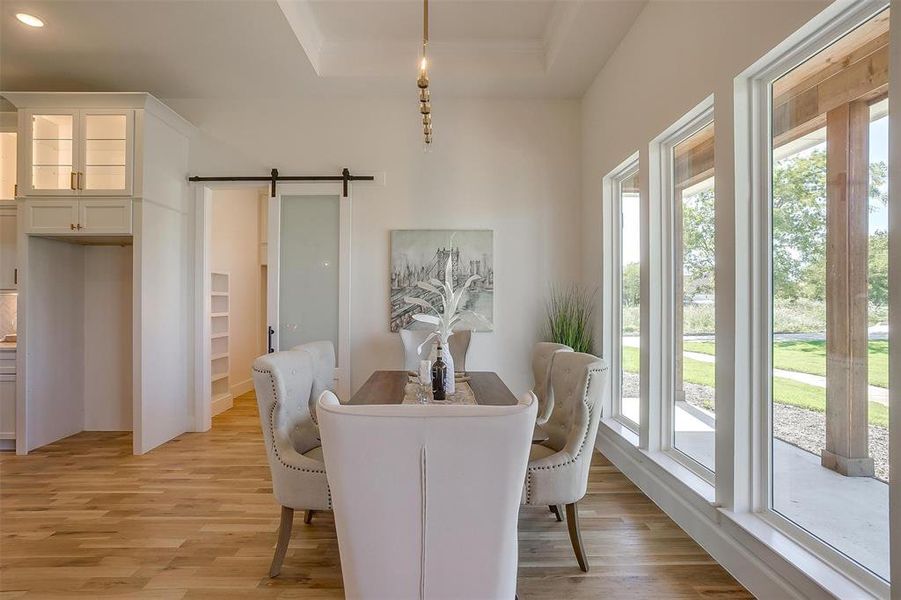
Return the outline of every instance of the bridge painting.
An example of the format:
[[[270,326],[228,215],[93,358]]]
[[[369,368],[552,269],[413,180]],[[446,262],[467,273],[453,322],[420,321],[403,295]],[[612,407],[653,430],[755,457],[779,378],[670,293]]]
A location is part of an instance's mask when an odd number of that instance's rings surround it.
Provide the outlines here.
[[[494,277],[493,250],[493,230],[393,230],[391,234],[391,258],[389,312],[390,331],[395,332],[402,328],[414,328],[424,326],[413,320],[412,315],[425,311],[421,307],[404,303],[404,296],[418,297],[431,301],[435,300],[434,294],[416,287],[417,281],[444,280],[444,271],[449,256],[452,257],[453,286],[461,285],[472,275],[481,275],[480,279],[471,285],[461,308],[473,311],[486,321],[463,319],[456,329],[491,330],[485,323],[493,324],[493,299]]]

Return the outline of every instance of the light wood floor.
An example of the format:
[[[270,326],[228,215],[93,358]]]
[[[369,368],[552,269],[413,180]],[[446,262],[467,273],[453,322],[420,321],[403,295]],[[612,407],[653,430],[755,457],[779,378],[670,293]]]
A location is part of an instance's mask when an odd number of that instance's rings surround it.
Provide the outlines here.
[[[253,395],[239,397],[233,409],[216,418],[211,432],[185,435],[142,457],[131,456],[131,434],[81,433],[22,457],[3,454],[0,463],[0,598],[241,598],[339,598],[343,596],[334,522],[330,514],[317,514],[309,527],[298,517],[281,577],[269,580],[267,573],[276,537],[279,509],[274,501]],[[588,574],[579,571],[569,543],[565,523],[557,523],[547,510],[523,509],[520,524],[519,596],[522,600],[576,598],[749,598],[749,594],[725,571],[604,458],[596,455],[586,499],[581,504],[582,532],[592,568]]]

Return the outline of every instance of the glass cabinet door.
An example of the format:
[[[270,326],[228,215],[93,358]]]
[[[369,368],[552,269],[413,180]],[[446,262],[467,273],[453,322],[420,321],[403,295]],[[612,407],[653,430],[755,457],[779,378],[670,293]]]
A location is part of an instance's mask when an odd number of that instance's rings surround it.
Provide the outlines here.
[[[75,194],[77,189],[76,159],[74,137],[76,122],[76,112],[59,111],[55,114],[32,114],[32,149],[30,169],[30,179],[27,183],[33,191],[54,194]]]
[[[90,111],[82,110],[81,115],[81,149],[82,163],[79,176],[78,186],[83,194],[100,195],[127,195],[131,193],[131,151],[132,111]]]

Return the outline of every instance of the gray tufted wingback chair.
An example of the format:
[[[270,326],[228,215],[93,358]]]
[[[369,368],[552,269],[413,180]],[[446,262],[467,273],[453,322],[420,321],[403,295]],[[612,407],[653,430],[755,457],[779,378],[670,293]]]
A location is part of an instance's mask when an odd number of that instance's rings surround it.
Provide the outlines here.
[[[307,524],[313,510],[331,510],[331,502],[318,431],[310,421],[310,398],[314,376],[313,357],[306,350],[289,350],[261,356],[254,361],[252,371],[262,430],[271,472],[274,496],[282,507],[278,541],[270,570],[270,577],[278,575],[288,546],[295,510],[307,510]]]
[[[302,350],[307,352],[311,355],[313,371],[312,387],[309,402],[309,412],[311,420],[316,427],[316,435],[318,440],[318,421],[316,415],[316,403],[321,394],[325,391],[334,392],[336,357],[334,346],[331,341],[315,341],[296,346],[291,350]]]
[[[538,414],[535,423],[542,425],[547,422],[553,410],[554,404],[553,390],[550,384],[550,377],[554,356],[560,352],[572,352],[573,348],[563,344],[548,342],[540,342],[535,345],[532,354],[532,367],[534,383],[533,390],[538,400]]]
[[[581,569],[586,572],[589,568],[579,530],[577,504],[586,494],[590,466],[597,432],[608,371],[606,362],[590,354],[571,352],[559,352],[554,357],[551,372],[551,381],[555,404],[548,420],[541,428],[549,438],[540,444],[532,444],[523,495],[524,504],[547,506],[561,519],[559,507],[566,504],[566,516],[571,542]]]

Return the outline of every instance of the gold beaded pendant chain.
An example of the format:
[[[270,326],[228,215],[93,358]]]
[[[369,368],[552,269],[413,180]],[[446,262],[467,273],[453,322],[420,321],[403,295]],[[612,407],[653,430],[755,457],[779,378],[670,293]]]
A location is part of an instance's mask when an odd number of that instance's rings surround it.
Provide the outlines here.
[[[424,141],[427,149],[432,141],[432,123],[428,70],[428,65],[427,50],[429,37],[428,18],[428,0],[423,0],[423,30],[422,53],[419,76],[417,82],[419,90],[420,112],[422,118]]]

